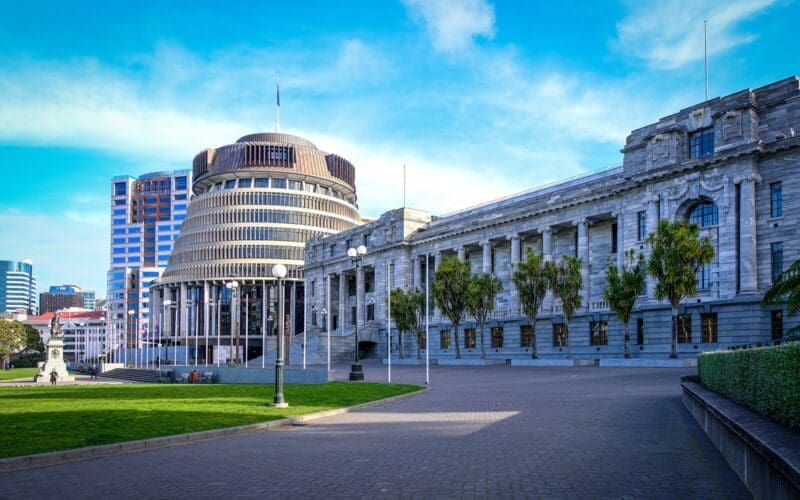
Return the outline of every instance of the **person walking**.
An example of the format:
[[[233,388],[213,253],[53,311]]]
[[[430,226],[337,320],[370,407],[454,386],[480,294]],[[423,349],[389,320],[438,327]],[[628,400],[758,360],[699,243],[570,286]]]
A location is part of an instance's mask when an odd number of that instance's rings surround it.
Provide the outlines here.
[[[56,386],[57,384],[58,377],[58,373],[56,369],[54,368],[51,372],[50,374],[50,378],[51,386]]]

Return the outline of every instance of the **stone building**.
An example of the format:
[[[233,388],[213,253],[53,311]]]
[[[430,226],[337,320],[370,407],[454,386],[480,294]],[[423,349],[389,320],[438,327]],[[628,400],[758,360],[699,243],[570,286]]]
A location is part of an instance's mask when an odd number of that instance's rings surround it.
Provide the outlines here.
[[[698,273],[698,295],[686,298],[680,307],[678,356],[694,356],[699,352],[776,339],[795,321],[780,308],[762,309],[758,303],[777,275],[800,256],[797,237],[800,196],[800,81],[793,77],[753,90],[749,89],[694,105],[631,132],[622,151],[624,158],[621,166],[522,193],[442,217],[406,208],[389,211],[373,222],[335,235],[309,240],[306,249],[305,279],[308,285],[308,332],[323,334],[327,319],[321,312],[331,315],[332,335],[342,357],[352,354],[354,322],[358,320],[361,351],[385,356],[387,281],[387,265],[391,270],[391,288],[425,288],[426,265],[431,266],[429,277],[443,255],[456,255],[471,262],[473,273],[494,273],[504,284],[486,332],[487,356],[502,360],[530,354],[530,332],[510,278],[515,267],[528,251],[542,252],[548,260],[570,253],[582,259],[583,306],[569,324],[569,339],[573,357],[587,359],[622,357],[623,329],[603,298],[606,268],[621,264],[626,249],[649,254],[645,239],[661,219],[687,219],[698,224],[714,245],[716,259]],[[632,323],[632,352],[640,357],[666,357],[670,351],[670,305],[654,298],[655,283],[648,277],[646,291],[637,302]],[[566,355],[562,332],[564,319],[557,301],[548,296],[536,324],[538,353],[542,358]],[[452,325],[433,309],[430,330],[431,357],[454,356]],[[480,355],[480,346],[472,344],[475,321],[468,317],[459,331],[463,357]],[[357,271],[346,253],[347,248],[363,243],[369,249]],[[415,343],[410,336],[403,343],[413,355]]]

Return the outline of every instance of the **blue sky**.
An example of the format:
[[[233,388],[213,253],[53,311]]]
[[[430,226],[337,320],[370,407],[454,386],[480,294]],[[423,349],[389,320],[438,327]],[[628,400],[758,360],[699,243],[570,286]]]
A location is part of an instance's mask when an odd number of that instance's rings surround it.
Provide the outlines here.
[[[280,74],[282,130],[306,137],[325,150],[345,156],[356,165],[361,213],[374,216],[402,204],[402,168],[407,165],[408,205],[440,214],[618,163],[627,132],[703,99],[703,19],[708,19],[710,97],[759,86],[799,73],[796,28],[800,19],[799,3],[786,0],[679,0],[604,2],[565,0],[557,2],[450,0],[255,2],[137,2],[134,8],[123,2],[36,2],[32,4],[0,0],[0,164],[5,180],[0,186],[0,259],[33,259],[41,290],[53,284],[74,283],[105,295],[105,275],[109,262],[109,188],[111,176],[188,167],[195,152],[233,142],[246,133],[274,129],[274,81]]]

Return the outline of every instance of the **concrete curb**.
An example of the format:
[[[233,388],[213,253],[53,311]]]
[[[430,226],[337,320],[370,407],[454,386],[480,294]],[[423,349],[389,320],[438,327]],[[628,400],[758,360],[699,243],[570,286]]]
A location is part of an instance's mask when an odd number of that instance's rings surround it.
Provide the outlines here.
[[[290,426],[354,411],[397,401],[429,392],[431,388],[426,386],[421,390],[347,407],[332,409],[304,415],[240,426],[167,436],[103,445],[0,459],[0,473],[24,469],[48,466],[100,457],[105,457],[186,444],[207,440],[240,435]]]

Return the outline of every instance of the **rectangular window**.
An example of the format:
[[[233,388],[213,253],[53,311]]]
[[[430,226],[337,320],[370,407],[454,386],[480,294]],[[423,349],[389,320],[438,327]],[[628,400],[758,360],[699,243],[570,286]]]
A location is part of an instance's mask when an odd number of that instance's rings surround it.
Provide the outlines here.
[[[118,244],[127,242],[126,241],[126,240],[123,236],[122,238],[113,238],[113,244]]]
[[[185,210],[187,206],[186,204],[176,204],[174,207],[175,210]]]
[[[158,250],[161,251],[170,251],[171,249],[171,245],[165,244],[167,245],[158,245]]]
[[[608,345],[608,328],[607,321],[590,321],[590,345],[595,346],[604,345]]]
[[[286,187],[286,180],[284,179],[272,179],[271,183],[273,188],[285,189]]]
[[[440,333],[440,349],[446,349],[450,348],[450,331],[448,330],[441,330]]]
[[[256,178],[255,181],[255,187],[258,188],[267,188],[269,183],[269,179],[267,178]]]
[[[711,285],[711,272],[709,266],[702,266],[696,273],[696,286],[698,290],[706,290],[710,289]]]
[[[618,228],[617,223],[612,223],[611,226],[611,253],[617,253],[618,249],[617,247],[618,233]]]
[[[464,331],[464,348],[471,349],[476,347],[476,333],[474,328],[466,328]]]
[[[127,240],[128,243],[139,243],[141,242],[141,238],[140,236],[137,236],[133,237],[129,237]]]
[[[678,340],[677,338],[678,343],[692,343],[692,333],[691,314],[682,314],[677,316],[678,330],[677,334]]]
[[[174,196],[174,200],[178,201],[181,200],[185,200],[187,199],[187,195],[185,194],[177,194],[175,195]]]
[[[112,262],[116,264],[119,263],[123,263],[125,262],[125,258],[123,257],[113,257]]]
[[[713,126],[709,128],[697,131],[689,135],[690,149],[690,158],[697,158],[709,155],[714,153],[714,133]]]
[[[289,189],[296,190],[301,190],[303,189],[302,184],[302,182],[293,180],[289,180],[288,182],[289,186]]]
[[[783,335],[783,331],[782,310],[771,310],[771,334],[772,340],[778,340],[782,339]]]
[[[703,343],[717,343],[717,313],[704,313],[700,315],[702,340]]]
[[[644,345],[644,336],[645,332],[644,327],[644,319],[642,318],[638,318],[637,321],[637,342],[636,340],[637,345]]]
[[[187,177],[185,176],[181,176],[179,177],[175,177],[175,190],[186,190],[187,188]]]
[[[119,196],[126,195],[127,186],[127,182],[116,182],[114,185],[114,194],[115,196]]]
[[[351,309],[350,320],[351,324],[356,324],[357,318],[357,310],[355,306],[352,306]]]
[[[225,181],[224,186],[225,189],[234,189],[236,186],[236,180],[234,179],[230,179]]]
[[[124,228],[114,228],[113,230],[113,234],[123,234],[126,232]]]
[[[770,183],[770,197],[771,217],[779,217],[783,215],[782,206],[782,184],[779,180],[779,182]]]
[[[119,200],[114,200],[114,205],[117,206],[121,206],[126,204],[126,200],[122,199],[117,199]]]
[[[779,278],[783,272],[783,246],[782,242],[772,242],[771,245],[771,270],[772,282],[775,283]]]
[[[503,348],[503,327],[492,327],[491,330],[491,348]]]
[[[647,237],[647,228],[646,211],[638,211],[637,214],[637,229],[638,241],[644,241]]]
[[[113,215],[125,215],[127,209],[123,208],[119,209],[113,209]]]
[[[520,347],[532,347],[532,327],[529,325],[521,325],[520,328]]]
[[[113,224],[116,225],[124,224],[126,223],[126,219],[124,218],[117,218],[113,219]]]
[[[347,286],[348,284],[348,296],[352,297],[356,295],[356,280],[355,278],[351,276],[352,277],[348,277]]]
[[[161,231],[169,231],[170,229],[170,225],[166,224],[168,225],[158,225],[158,230]]]
[[[367,321],[371,321],[375,319],[374,317],[375,305],[373,304],[367,304],[366,313],[367,317]]]
[[[166,235],[159,235],[158,237],[158,241],[170,241],[171,237],[172,236],[168,234]]]
[[[249,188],[251,187],[252,179],[248,178],[244,178],[239,180],[239,187],[242,188]]]
[[[553,347],[561,347],[566,345],[566,323],[553,323]]]

